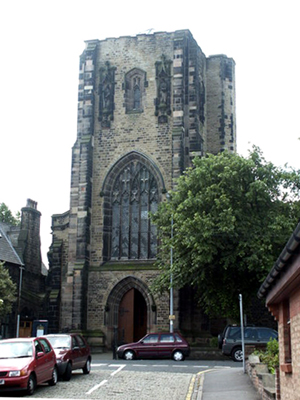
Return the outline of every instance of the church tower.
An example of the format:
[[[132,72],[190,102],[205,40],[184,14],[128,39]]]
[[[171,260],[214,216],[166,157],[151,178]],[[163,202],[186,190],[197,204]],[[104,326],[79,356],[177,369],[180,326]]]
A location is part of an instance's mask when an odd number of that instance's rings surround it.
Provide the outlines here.
[[[87,41],[85,49],[80,58],[78,97],[78,121],[77,138],[72,151],[70,210],[64,214],[52,216],[53,241],[49,253],[50,271],[48,311],[51,331],[81,330],[93,341],[109,347],[115,338],[119,343],[137,340],[149,332],[169,328],[169,294],[158,297],[151,292],[151,280],[159,273],[154,264],[158,249],[156,229],[149,218],[149,213],[155,212],[159,203],[166,200],[166,193],[174,187],[176,180],[191,163],[194,157],[226,150],[236,152],[235,79],[235,62],[224,55],[206,57],[188,29],[171,33],[162,32],[126,37]],[[175,330],[192,324],[185,319],[181,297],[176,292],[174,298]]]

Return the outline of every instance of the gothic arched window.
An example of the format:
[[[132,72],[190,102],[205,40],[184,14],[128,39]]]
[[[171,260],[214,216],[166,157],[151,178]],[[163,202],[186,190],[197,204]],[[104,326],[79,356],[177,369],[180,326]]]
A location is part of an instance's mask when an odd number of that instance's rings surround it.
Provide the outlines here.
[[[158,187],[156,179],[147,167],[142,163],[135,160],[126,165],[118,174],[112,187],[111,202],[112,220],[111,225],[111,249],[110,260],[124,260],[128,259],[135,260],[141,259],[143,260],[156,258],[157,244],[156,227],[150,222],[149,213],[157,211],[158,199]]]
[[[129,113],[143,112],[144,103],[145,99],[145,87],[147,87],[146,74],[145,72],[137,68],[135,68],[128,72],[125,77],[125,100],[126,112]]]

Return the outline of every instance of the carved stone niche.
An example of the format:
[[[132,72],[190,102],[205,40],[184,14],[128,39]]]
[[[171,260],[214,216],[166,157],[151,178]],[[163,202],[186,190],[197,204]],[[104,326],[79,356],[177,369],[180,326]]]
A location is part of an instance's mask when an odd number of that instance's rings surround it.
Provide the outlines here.
[[[171,60],[167,60],[164,54],[161,57],[161,61],[157,61],[155,64],[156,68],[156,77],[157,93],[157,97],[155,100],[155,115],[158,116],[158,123],[168,123],[168,116],[171,115],[171,68],[172,62]]]
[[[142,70],[137,68],[133,68],[132,70],[125,74],[125,81],[123,85],[123,91],[125,88],[125,101],[126,113],[140,113],[144,111],[145,104],[146,94],[145,88],[148,87],[148,83],[146,79],[146,72]]]
[[[116,67],[112,67],[107,60],[104,67],[100,68],[99,100],[99,121],[101,121],[102,127],[106,128],[110,128],[110,123],[114,118],[114,103],[115,81],[115,73]]]

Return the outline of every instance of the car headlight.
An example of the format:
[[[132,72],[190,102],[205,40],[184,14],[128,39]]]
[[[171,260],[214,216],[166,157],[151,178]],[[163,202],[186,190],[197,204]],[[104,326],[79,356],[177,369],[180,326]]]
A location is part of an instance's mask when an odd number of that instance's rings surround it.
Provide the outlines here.
[[[10,371],[9,373],[9,377],[17,377],[21,376],[21,371],[20,370],[18,371]]]
[[[24,376],[28,375],[28,366],[24,368],[19,370],[20,371],[9,371],[8,376],[10,376],[12,378],[20,376]]]
[[[27,368],[23,368],[25,369],[14,371],[9,371],[9,372],[8,376],[11,377],[19,377],[26,376],[27,374]]]

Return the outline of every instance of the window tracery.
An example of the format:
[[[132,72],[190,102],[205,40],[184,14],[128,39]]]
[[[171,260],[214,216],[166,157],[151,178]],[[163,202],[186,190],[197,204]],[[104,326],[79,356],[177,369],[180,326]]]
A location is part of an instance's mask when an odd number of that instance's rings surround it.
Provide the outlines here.
[[[144,259],[154,259],[156,256],[157,245],[156,228],[151,222],[148,213],[157,211],[158,199],[158,187],[156,179],[146,166],[137,160],[125,166],[118,175],[112,189],[112,223],[111,246],[111,260],[124,260],[129,259],[133,260]]]

